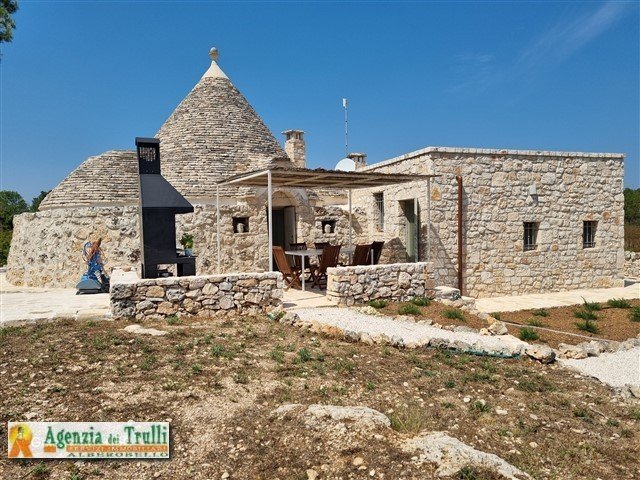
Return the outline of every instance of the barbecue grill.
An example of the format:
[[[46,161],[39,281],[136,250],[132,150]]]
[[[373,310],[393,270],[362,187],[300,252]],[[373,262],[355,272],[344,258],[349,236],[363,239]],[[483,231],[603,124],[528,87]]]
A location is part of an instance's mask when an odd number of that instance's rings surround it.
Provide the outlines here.
[[[176,232],[175,215],[194,212],[194,207],[161,175],[160,154],[160,140],[153,138],[144,138],[138,137],[135,139],[139,167],[141,244],[142,258],[142,278],[158,278],[158,265],[169,265],[176,264],[178,276],[195,275],[195,257],[184,255],[176,249]]]

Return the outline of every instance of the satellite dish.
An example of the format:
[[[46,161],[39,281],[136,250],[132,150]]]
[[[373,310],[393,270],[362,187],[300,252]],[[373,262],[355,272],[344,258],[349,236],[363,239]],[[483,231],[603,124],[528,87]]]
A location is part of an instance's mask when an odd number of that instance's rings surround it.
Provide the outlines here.
[[[344,158],[338,162],[335,168],[335,170],[350,172],[355,171],[355,163],[352,159],[348,158]]]

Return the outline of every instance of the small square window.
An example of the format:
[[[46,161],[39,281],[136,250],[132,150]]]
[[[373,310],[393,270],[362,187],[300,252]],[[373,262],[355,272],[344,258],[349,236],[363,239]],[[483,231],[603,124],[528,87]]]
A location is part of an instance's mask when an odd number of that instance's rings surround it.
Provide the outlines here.
[[[524,222],[523,248],[524,252],[525,251],[537,250],[537,238],[539,226],[539,222]]]
[[[330,233],[335,233],[336,220],[322,220],[321,222],[321,226],[322,232],[327,234]]]
[[[236,233],[247,233],[249,230],[249,217],[233,217],[233,232]]]
[[[376,219],[376,226],[379,231],[384,231],[384,196],[382,192],[374,193],[374,198],[376,209],[377,218]]]
[[[583,243],[583,248],[591,248],[595,247],[595,241],[597,226],[598,221],[583,221],[583,233],[582,237]]]

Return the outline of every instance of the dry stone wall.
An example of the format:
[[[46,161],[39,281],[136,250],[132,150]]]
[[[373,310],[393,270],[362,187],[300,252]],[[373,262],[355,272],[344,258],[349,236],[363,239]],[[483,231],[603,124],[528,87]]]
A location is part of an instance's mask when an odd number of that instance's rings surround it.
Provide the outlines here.
[[[282,275],[278,272],[222,275],[179,277],[140,280],[129,283],[119,283],[111,286],[110,297],[113,318],[158,319],[173,315],[182,316],[211,316],[225,312],[256,313],[281,304],[283,291]]]
[[[624,278],[635,278],[640,279],[640,252],[627,251],[625,252],[624,271]]]
[[[426,181],[357,192],[353,203],[363,206],[368,218],[375,218],[376,210],[373,192],[384,191],[385,207],[385,229],[380,233],[387,241],[387,261],[402,261],[406,258],[405,219],[401,201],[418,197],[420,216],[420,259],[433,262],[438,283],[455,286],[457,282],[457,174],[463,177],[463,242],[465,295],[483,297],[621,285],[623,258],[623,155],[582,153],[438,148],[434,147],[368,167],[368,171],[426,174],[433,173],[441,176],[432,179],[428,200]],[[539,222],[537,249],[530,251],[523,250],[523,222]],[[595,248],[582,248],[582,229],[584,220],[598,221]],[[426,253],[429,202],[431,207],[430,229],[431,251]],[[376,223],[371,222],[367,228],[374,232]],[[535,195],[531,194],[531,186],[535,186]]]
[[[432,272],[432,265],[425,262],[417,263],[397,263],[399,264],[328,268],[327,298],[342,306],[348,306],[365,303],[371,300],[380,299],[392,301],[405,301],[417,296],[434,296],[435,283]]]

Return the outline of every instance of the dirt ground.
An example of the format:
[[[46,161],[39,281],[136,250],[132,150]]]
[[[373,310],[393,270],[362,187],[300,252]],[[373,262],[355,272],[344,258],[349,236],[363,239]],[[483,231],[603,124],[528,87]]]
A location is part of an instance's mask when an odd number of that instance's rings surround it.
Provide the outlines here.
[[[515,312],[502,312],[498,315],[502,321],[517,323],[526,327],[533,323],[539,326],[585,336],[595,339],[600,338],[621,341],[636,337],[640,332],[640,322],[634,322],[630,320],[629,315],[630,309],[609,307],[606,303],[601,303],[601,310],[593,312],[599,317],[594,322],[598,329],[598,333],[594,334],[579,330],[575,324],[584,320],[574,317],[574,312],[582,310],[581,306],[560,307],[543,309],[543,313],[538,310],[526,310]],[[541,337],[535,342],[546,343],[553,347],[557,347],[558,343],[566,343],[575,344],[590,340],[587,338],[582,338],[550,332],[540,329],[535,329]],[[507,327],[512,335],[518,336],[520,328],[508,325]],[[640,306],[640,300],[628,300],[632,306]],[[546,312],[547,316],[539,315]]]
[[[531,361],[472,356],[436,350],[413,351],[351,343],[316,335],[257,316],[227,319],[185,320],[173,325],[160,322],[145,324],[171,332],[159,338],[124,332],[125,321],[77,321],[0,329],[1,416],[0,447],[6,450],[6,421],[171,421],[172,458],[167,461],[48,461],[0,460],[0,479],[91,479],[305,479],[312,468],[320,478],[373,478],[396,479],[433,478],[434,466],[416,464],[397,442],[423,431],[443,431],[483,451],[494,453],[538,479],[640,479],[640,406],[615,396],[609,388],[556,366],[545,366]],[[351,429],[312,429],[299,420],[275,418],[270,412],[288,403],[368,406],[387,414],[393,428],[368,433]],[[469,470],[459,479],[496,479],[500,476]]]

